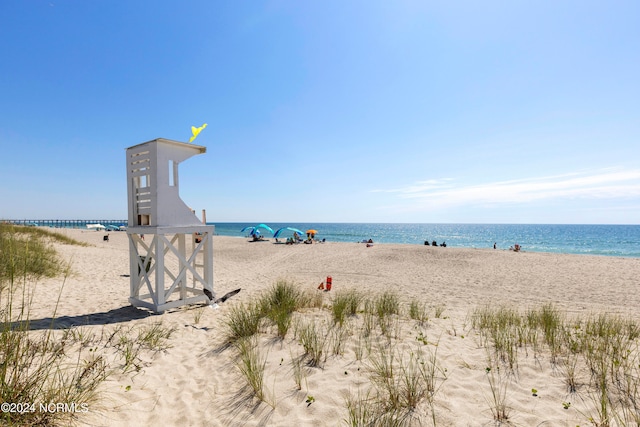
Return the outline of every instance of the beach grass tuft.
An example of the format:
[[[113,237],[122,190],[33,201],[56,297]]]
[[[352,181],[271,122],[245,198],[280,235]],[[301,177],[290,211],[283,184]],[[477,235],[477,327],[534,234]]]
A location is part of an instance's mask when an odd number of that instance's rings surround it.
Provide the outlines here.
[[[304,349],[307,360],[307,364],[312,367],[321,367],[324,361],[326,361],[326,352],[327,336],[322,327],[315,322],[312,318],[310,321],[301,322],[298,326],[299,329],[297,333],[300,342]]]
[[[369,380],[372,385],[363,399],[360,393],[356,399],[353,395],[348,395],[346,400],[349,425],[356,425],[357,420],[365,418],[373,420],[382,419],[405,426],[405,421],[410,420],[424,401],[431,407],[432,420],[435,426],[436,421],[434,405],[435,396],[446,377],[437,360],[437,350],[426,354],[420,350],[403,351],[395,349],[391,346],[380,345],[371,355],[366,364]]]
[[[145,348],[156,351],[160,351],[165,350],[171,347],[170,341],[171,335],[175,332],[175,328],[162,326],[162,322],[156,322],[143,326],[138,332],[137,340],[140,345]]]
[[[31,281],[44,277],[65,276],[58,297],[58,302],[71,268],[60,260],[50,241],[59,235],[38,228],[13,226],[9,224],[0,224],[0,299],[3,303],[0,312],[0,352],[2,359],[0,366],[0,398],[1,402],[35,405],[19,411],[1,411],[0,422],[6,425],[66,425],[77,420],[77,413],[70,411],[41,411],[37,402],[59,402],[63,404],[74,404],[79,410],[98,403],[99,398],[98,387],[107,377],[109,373],[104,357],[96,353],[93,348],[86,348],[96,339],[93,335],[77,329],[75,336],[70,332],[58,334],[52,329],[31,331]],[[70,349],[78,352],[72,357]],[[70,242],[63,238],[65,244]]]
[[[284,339],[290,327],[292,314],[301,306],[303,301],[301,293],[294,284],[286,281],[280,280],[273,286],[269,290],[260,300],[261,313],[274,324],[276,325],[278,333],[277,334],[279,338]]]
[[[496,366],[495,368],[489,367],[486,368],[486,373],[490,388],[490,396],[488,399],[491,412],[495,421],[499,423],[503,423],[509,420],[510,416],[510,409],[507,403],[508,388],[509,380],[508,376],[500,372],[500,367]]]
[[[9,284],[16,285],[24,280],[34,280],[44,277],[54,277],[63,273],[64,267],[55,250],[49,243],[49,239],[54,239],[58,236],[64,236],[33,227],[23,227],[0,223],[0,291]]]
[[[416,321],[421,325],[426,324],[429,318],[426,304],[419,302],[415,300],[412,300],[409,307],[409,314],[410,318]]]
[[[241,339],[250,337],[258,333],[260,324],[262,317],[262,310],[259,304],[255,302],[249,302],[251,303],[232,306],[226,317],[225,322],[226,329],[225,333],[226,341],[231,344]]]
[[[123,372],[127,372],[131,370],[139,371],[142,367],[142,366],[139,360],[140,347],[134,340],[130,338],[129,333],[121,333],[118,343],[117,342],[116,347],[119,351],[123,359],[124,363],[122,368]]]
[[[378,296],[375,300],[375,308],[377,316],[381,318],[395,314],[397,315],[400,314],[400,304],[398,296],[396,293],[389,291],[385,291],[384,293]]]
[[[364,300],[364,295],[356,290],[348,290],[337,292],[332,302],[331,309],[333,316],[333,322],[342,326],[347,316],[354,316],[358,313],[360,306]]]
[[[311,307],[308,303],[310,294],[284,283],[277,283],[254,301],[233,307],[228,311],[229,340],[240,350],[243,375],[258,399],[267,401],[264,392],[264,375],[269,370],[261,350],[272,341],[257,339],[264,334],[274,334],[284,342],[287,330],[281,328],[276,313],[289,320],[283,326],[295,325],[291,344],[300,345],[302,352],[296,355],[290,350],[292,372],[296,390],[301,390],[308,375],[317,375],[311,368],[331,369],[332,360],[355,358],[358,373],[357,391],[345,394],[345,425],[420,425],[428,415],[436,426],[436,397],[447,379],[447,372],[438,359],[439,342],[428,341],[420,329],[428,320],[427,305],[414,301],[403,304],[397,294],[386,292],[365,297],[357,292],[343,290],[331,295],[331,304]],[[485,368],[487,413],[498,424],[509,424],[519,417],[508,400],[512,389],[518,389],[519,363],[533,352],[538,367],[546,359],[555,371],[563,375],[568,392],[581,402],[570,407],[594,425],[636,425],[639,417],[640,387],[639,332],[637,321],[612,315],[597,315],[570,319],[553,304],[544,304],[522,312],[509,306],[483,306],[472,310],[468,317],[471,328],[478,332],[479,345],[487,351],[487,363]],[[419,331],[418,339],[405,342],[400,335],[410,328]],[[262,319],[277,326],[277,330],[259,327]]]
[[[290,354],[290,362],[293,376],[297,390],[302,390],[302,383],[303,379],[306,379],[306,371],[304,365],[303,367],[304,354],[300,356],[295,356],[292,354]]]
[[[551,363],[560,367],[569,394],[582,393],[581,399],[587,402],[589,407],[584,413],[585,418],[595,425],[601,426],[622,425],[636,425],[640,415],[640,364],[638,323],[634,319],[603,313],[582,318],[569,319],[552,304],[546,304],[537,309],[530,309],[524,315],[515,310],[503,307],[482,307],[475,310],[471,316],[473,327],[479,329],[485,343],[494,350],[489,359],[492,367],[487,376],[492,393],[491,409],[496,421],[508,418],[508,411],[504,399],[507,380],[505,375],[497,375],[500,365],[517,370],[518,348],[532,346],[538,354],[543,346],[547,349]]]
[[[337,293],[335,297],[332,302],[331,307],[333,322],[336,325],[342,326],[346,318],[347,312],[347,306],[348,302],[345,293]]]
[[[237,340],[234,344],[238,353],[237,366],[251,391],[255,397],[262,401],[267,402],[264,381],[265,368],[267,357],[261,353],[258,345],[256,336],[251,336]]]

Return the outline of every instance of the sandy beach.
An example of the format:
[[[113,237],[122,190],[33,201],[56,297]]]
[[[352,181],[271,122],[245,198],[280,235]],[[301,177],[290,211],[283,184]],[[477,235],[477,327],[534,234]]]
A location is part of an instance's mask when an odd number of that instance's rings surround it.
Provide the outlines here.
[[[282,341],[266,326],[258,339],[265,362],[266,403],[244,392],[245,381],[236,366],[237,352],[225,344],[225,320],[233,309],[256,299],[279,280],[287,280],[306,292],[320,293],[326,308],[337,294],[354,289],[371,298],[388,290],[398,295],[403,312],[396,319],[390,349],[398,355],[434,355],[437,365],[437,390],[431,404],[421,401],[407,422],[413,425],[469,426],[494,425],[491,381],[488,374],[489,357],[478,330],[473,329],[469,315],[480,306],[507,307],[524,311],[551,303],[569,317],[606,313],[640,317],[640,259],[519,252],[503,250],[446,248],[415,245],[340,243],[284,245],[272,241],[250,242],[243,238],[214,236],[214,284],[217,297],[240,287],[242,291],[214,309],[202,305],[174,309],[157,316],[130,306],[127,233],[110,233],[110,241],[103,241],[104,233],[82,230],[58,230],[91,246],[55,245],[63,260],[70,263],[70,277],[39,280],[30,314],[34,328],[47,328],[55,311],[57,329],[77,327],[87,336],[87,347],[104,351],[115,369],[101,387],[101,401],[78,419],[81,425],[118,426],[184,425],[195,426],[347,426],[346,396],[366,393],[371,387],[371,362],[381,342],[370,344],[371,351],[363,350],[359,335],[359,315],[349,321],[343,348],[329,350],[321,367],[305,366],[300,388],[294,380],[291,360],[304,352],[293,327]],[[509,413],[508,425],[587,426],[594,409],[586,389],[570,392],[563,378],[561,365],[546,352],[525,348],[518,352],[518,366],[502,381]],[[117,369],[123,359],[104,338],[117,331],[131,330],[160,322],[163,328],[173,329],[168,348],[158,351],[140,351],[134,369]],[[306,309],[295,315],[298,323],[313,319],[331,336],[331,309]],[[408,311],[412,300],[427,306],[428,321],[421,323],[410,318]],[[334,286],[329,293],[315,290],[330,275]]]

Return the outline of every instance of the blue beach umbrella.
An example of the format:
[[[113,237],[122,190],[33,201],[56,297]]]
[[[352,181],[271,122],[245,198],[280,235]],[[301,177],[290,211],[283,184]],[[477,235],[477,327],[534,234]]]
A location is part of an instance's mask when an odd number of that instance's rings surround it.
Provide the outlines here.
[[[304,234],[301,230],[291,227],[285,227],[278,229],[274,234],[274,238],[278,238],[282,232],[287,230],[291,231],[296,232],[300,235],[304,235]]]
[[[270,232],[270,233],[274,233],[273,229],[272,229],[268,226],[264,224],[260,224],[256,226],[250,226],[244,227],[241,231],[241,233],[248,231],[250,236],[257,235],[261,234],[260,233],[259,228],[262,228]]]
[[[248,227],[244,227],[240,232],[243,232],[248,231],[253,232],[254,229],[255,231],[255,227],[251,226],[246,226]]]
[[[268,226],[265,224],[262,223],[258,225],[257,224],[256,228],[263,228],[267,230],[271,233],[273,234],[274,233],[273,229]]]
[[[244,227],[241,231],[241,233],[243,233],[247,231],[249,232],[249,236],[253,236],[256,233],[257,229],[258,228],[251,226],[247,226],[249,227]]]

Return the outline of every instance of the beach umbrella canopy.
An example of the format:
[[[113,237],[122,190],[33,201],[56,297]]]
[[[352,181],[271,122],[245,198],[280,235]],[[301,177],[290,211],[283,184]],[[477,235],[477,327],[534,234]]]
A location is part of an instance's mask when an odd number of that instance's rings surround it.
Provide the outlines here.
[[[246,226],[248,227],[244,227],[241,231],[241,233],[245,233],[243,232],[248,231],[252,236],[256,229],[256,227],[250,226]]]
[[[248,232],[250,236],[257,235],[261,234],[260,233],[259,228],[262,228],[270,232],[270,233],[274,233],[273,229],[272,229],[268,226],[264,224],[260,224],[256,226],[250,226],[244,227],[241,231],[241,233]]]
[[[274,234],[274,238],[278,238],[282,232],[287,230],[298,233],[298,234],[302,235],[304,234],[301,230],[291,227],[285,227],[278,229]]]
[[[314,229],[310,229],[305,232],[308,234],[317,234],[318,232],[318,231]]]
[[[263,228],[267,230],[271,233],[274,233],[273,229],[266,225],[267,224],[260,224],[255,227],[257,228]]]

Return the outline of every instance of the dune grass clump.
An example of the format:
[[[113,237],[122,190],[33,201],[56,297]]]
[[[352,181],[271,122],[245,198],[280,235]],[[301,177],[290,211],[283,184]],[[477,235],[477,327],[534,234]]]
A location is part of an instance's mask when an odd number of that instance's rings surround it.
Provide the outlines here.
[[[122,333],[119,338],[115,346],[120,353],[124,362],[122,368],[124,373],[132,369],[138,371],[143,368],[139,360],[139,355],[141,347],[130,337],[128,333]]]
[[[38,279],[42,277],[54,277],[64,272],[64,267],[55,250],[42,235],[41,230],[30,227],[22,227],[0,223],[0,290],[5,288],[9,282],[15,284],[23,280]]]
[[[331,307],[333,321],[334,325],[338,325],[341,327],[344,323],[346,318],[347,300],[341,295],[337,295],[333,301]]]
[[[522,343],[522,317],[516,310],[505,307],[501,307],[494,309],[490,307],[484,307],[478,309],[473,313],[471,318],[473,327],[479,329],[485,340],[489,341],[493,348],[497,359],[507,363],[509,367],[513,369],[517,366],[518,349]]]
[[[276,399],[268,397],[264,387],[268,366],[262,348],[273,344],[272,340],[260,340],[261,334],[270,334],[269,324],[276,326],[277,337],[285,341],[290,324],[294,326],[293,339],[301,351],[290,352],[290,372],[296,390],[301,390],[313,368],[325,369],[330,358],[355,358],[361,365],[370,385],[364,398],[362,394],[346,397],[347,417],[344,421],[351,425],[408,425],[420,419],[428,405],[435,424],[434,397],[446,377],[436,358],[437,344],[432,344],[436,350],[432,352],[426,347],[413,343],[410,348],[395,349],[400,342],[399,331],[409,318],[402,318],[401,304],[397,294],[388,291],[370,298],[356,290],[345,290],[331,294],[331,305],[317,304],[326,293],[315,290],[313,294],[301,291],[291,283],[280,281],[252,301],[230,307],[227,316],[226,344],[236,349],[236,364],[252,395],[272,406]],[[426,321],[426,304],[415,305],[414,320]],[[351,375],[351,369],[361,372],[359,366],[344,371],[344,376]],[[304,316],[309,308],[316,310]],[[349,342],[354,336],[356,342]]]
[[[507,400],[509,379],[508,376],[500,372],[500,367],[496,366],[495,368],[487,367],[485,371],[488,379],[490,390],[490,395],[487,399],[494,420],[501,424],[509,420],[511,411],[508,405]]]
[[[299,303],[299,309],[309,308],[310,309],[319,309],[323,307],[325,293],[316,291],[318,290],[305,288],[300,294]]]
[[[347,306],[346,311],[349,316],[355,316],[359,311],[361,305],[365,299],[365,295],[356,290],[350,290],[345,293],[345,297],[347,301]]]
[[[553,361],[562,350],[563,345],[562,340],[565,335],[566,330],[565,328],[566,320],[557,308],[548,302],[538,310],[532,311],[528,317],[530,322],[529,327],[541,330],[546,344],[551,351]]]
[[[236,364],[252,394],[261,401],[267,402],[267,398],[264,383],[264,375],[267,356],[260,353],[256,336],[250,337],[245,337],[236,341],[234,345],[238,353],[238,357]]]
[[[425,303],[421,303],[415,300],[412,300],[409,307],[409,317],[414,320],[418,322],[421,326],[428,322],[429,317],[426,304]]]
[[[580,395],[580,399],[588,404],[589,409],[583,414],[592,424],[600,426],[627,425],[637,425],[640,418],[640,327],[635,320],[605,313],[571,320],[551,304],[546,304],[538,309],[529,310],[523,315],[515,310],[502,307],[495,308],[487,307],[476,309],[471,316],[473,327],[478,329],[485,340],[485,345],[493,349],[493,356],[488,356],[493,367],[495,362],[507,363],[509,367],[517,369],[517,348],[532,346],[539,352],[542,346],[546,346],[552,364],[561,367],[568,393]],[[506,383],[502,377],[488,375],[493,397],[491,407],[495,419],[499,421],[506,416],[503,387]]]
[[[389,340],[394,336],[394,331],[397,338],[398,334],[398,318],[400,314],[400,302],[397,294],[390,291],[385,291],[384,293],[376,297],[373,301],[373,309],[377,319],[378,325],[383,335]],[[370,304],[368,307],[371,308]]]
[[[399,299],[396,293],[388,291],[386,291],[377,297],[374,302],[375,306],[375,312],[380,319],[393,314],[400,315],[400,304]]]
[[[307,358],[307,365],[314,367],[320,367],[326,359],[326,349],[327,335],[321,326],[317,325],[315,321],[311,320],[312,321],[300,323],[296,334],[299,338],[300,343],[303,347]]]
[[[389,425],[399,426],[410,425],[424,425],[424,420],[418,415],[418,411],[423,402],[430,407],[432,422],[436,426],[436,419],[434,406],[435,396],[446,378],[445,370],[440,366],[437,360],[437,349],[426,354],[422,350],[408,351],[397,350],[390,346],[380,345],[371,355],[365,364],[367,376],[372,386],[365,391],[359,389],[357,394],[349,393],[345,396],[345,401],[347,416],[344,421],[348,426]]]
[[[591,386],[587,392],[594,413],[590,416],[602,425],[613,425],[614,420],[618,425],[637,425],[640,418],[640,361],[638,337],[638,325],[635,321],[618,316],[605,314],[590,317],[582,323],[583,343],[581,352],[590,374],[589,381]]]
[[[302,304],[301,293],[295,285],[286,281],[278,281],[260,300],[260,305],[263,316],[270,320],[277,328],[277,334],[279,338],[284,339],[290,327],[292,315]]]
[[[232,306],[227,316],[225,323],[226,330],[225,335],[227,343],[232,344],[243,338],[248,338],[258,333],[260,324],[262,317],[262,309],[259,304],[252,302],[251,303]]]
[[[123,361],[122,369],[125,373],[131,370],[138,371],[142,369],[143,365],[140,355],[143,350],[148,350],[156,352],[166,350],[172,347],[169,341],[176,328],[162,326],[162,322],[154,322],[154,323],[133,327],[126,327],[120,326],[110,333],[110,335],[106,341],[106,345],[112,345],[121,357]]]
[[[348,314],[349,297],[349,293],[343,291],[341,292],[337,292],[334,297],[331,305],[331,309],[333,321],[334,324],[342,326]]]
[[[279,281],[259,298],[247,304],[242,304],[232,307],[226,318],[226,340],[230,345],[239,339],[250,337],[258,333],[263,320],[268,321],[276,326],[278,338],[284,339],[290,327],[293,312],[309,303],[314,304],[291,282]]]
[[[435,360],[426,361],[423,354],[413,351],[408,354],[399,354],[394,358],[391,352],[379,351],[379,357],[371,357],[372,369],[371,379],[381,393],[383,406],[389,411],[412,411],[416,409],[419,403],[428,397],[430,398],[435,391],[433,387],[435,378],[436,368],[435,363],[431,365]]]
[[[103,357],[85,349],[80,349],[75,357],[67,353],[63,345],[56,342],[48,332],[44,332],[35,337],[31,337],[27,329],[10,329],[4,326],[0,332],[0,349],[4,360],[0,367],[0,398],[3,402],[23,404],[27,402],[35,405],[19,412],[3,411],[0,415],[1,423],[7,425],[65,425],[78,416],[72,412],[52,412],[42,411],[39,406],[39,402],[57,402],[75,405],[79,412],[92,406],[99,401],[98,387],[106,378],[108,373],[106,363]]]
[[[302,383],[303,379],[306,379],[306,371],[303,365],[303,360],[304,362],[305,355],[303,354],[299,356],[295,356],[291,353],[290,358],[291,372],[292,372],[296,387],[297,391],[302,389]]]
[[[51,241],[59,243],[83,246],[89,246],[89,244],[82,242],[57,232],[41,227],[37,227],[23,226],[0,222],[0,229],[10,230],[9,232],[23,235],[27,237],[43,241]]]
[[[352,290],[345,291],[341,291],[336,293],[331,306],[334,324],[343,325],[347,316],[353,316],[357,314],[361,304],[364,300],[364,295],[358,291]]]
[[[345,394],[344,399],[347,412],[347,417],[343,420],[346,425],[350,427],[358,427],[374,425],[379,418],[379,408],[374,400],[369,393],[365,394],[359,391],[358,394],[349,393]]]
[[[143,326],[138,332],[137,341],[140,343],[141,347],[156,351],[160,351],[165,350],[171,347],[169,341],[174,331],[175,333],[175,328],[162,326],[162,322],[156,322],[151,324]]]
[[[87,350],[85,344],[89,344],[93,338],[77,336],[81,344],[74,355],[68,354],[69,347],[67,339],[74,338],[69,334],[63,334],[60,340],[53,330],[32,331],[30,325],[30,290],[26,282],[44,277],[54,277],[63,273],[69,274],[69,267],[64,265],[49,242],[58,235],[37,228],[19,227],[7,224],[0,224],[0,299],[3,303],[0,313],[0,401],[11,404],[28,403],[33,406],[17,411],[3,411],[0,415],[0,423],[7,425],[67,425],[99,400],[98,387],[108,376],[107,366],[103,356],[97,354],[91,348]],[[42,411],[38,402],[53,402],[75,406],[78,411]],[[74,243],[63,238],[63,243]]]

